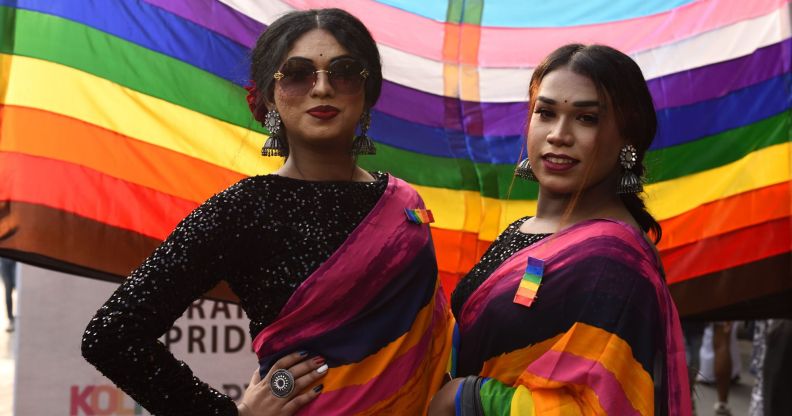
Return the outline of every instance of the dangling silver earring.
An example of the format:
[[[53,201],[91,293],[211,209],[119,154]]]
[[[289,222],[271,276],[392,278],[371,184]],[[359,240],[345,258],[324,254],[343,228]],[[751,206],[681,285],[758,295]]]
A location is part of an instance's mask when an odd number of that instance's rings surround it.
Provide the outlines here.
[[[617,194],[635,194],[643,191],[642,181],[633,170],[637,163],[638,159],[637,149],[632,145],[628,144],[623,147],[620,152],[619,159],[620,164],[624,170],[623,174],[617,187]]]
[[[285,143],[285,139],[281,133],[282,122],[279,113],[275,110],[271,110],[266,113],[264,122],[264,126],[270,133],[262,148],[261,152],[262,156],[275,156],[288,157],[288,148]]]
[[[516,177],[527,180],[532,181],[538,182],[538,181],[532,170],[529,159],[526,158],[520,162],[515,169],[514,174]]]
[[[360,129],[360,135],[355,136],[353,140],[352,150],[352,154],[357,155],[372,155],[376,154],[376,149],[373,140],[367,134],[367,132],[370,127],[371,120],[370,111],[368,109],[362,113],[359,123]]]

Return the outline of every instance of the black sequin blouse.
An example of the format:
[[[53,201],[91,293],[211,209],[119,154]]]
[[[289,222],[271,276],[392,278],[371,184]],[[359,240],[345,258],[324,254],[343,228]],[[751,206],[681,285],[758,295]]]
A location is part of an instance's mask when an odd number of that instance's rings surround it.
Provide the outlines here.
[[[453,314],[458,318],[462,307],[470,296],[501,264],[515,253],[541,240],[551,234],[527,234],[519,231],[519,227],[530,217],[523,217],[510,224],[497,238],[487,250],[479,261],[468,274],[463,277],[457,285],[451,296],[451,305]]]
[[[311,182],[271,175],[247,178],[211,198],[186,217],[165,241],[114,293],[89,323],[82,340],[82,353],[86,359],[151,413],[157,415],[237,415],[236,405],[231,399],[196,378],[185,363],[176,359],[158,339],[165,334],[191,303],[222,280],[227,281],[249,318],[251,339],[272,322],[295,289],[337,249],[374,206],[384,192],[388,181],[388,174],[374,173],[375,182]]]

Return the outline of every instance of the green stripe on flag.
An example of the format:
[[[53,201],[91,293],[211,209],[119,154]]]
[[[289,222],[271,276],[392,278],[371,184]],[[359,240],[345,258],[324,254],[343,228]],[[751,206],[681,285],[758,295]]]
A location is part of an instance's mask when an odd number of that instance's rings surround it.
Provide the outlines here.
[[[243,88],[215,75],[176,59],[84,25],[52,15],[0,6],[0,22],[6,22],[10,16],[17,15],[11,34],[5,29],[3,37],[14,36],[13,50],[9,42],[0,42],[0,52],[20,55],[52,62],[78,69],[109,80],[134,90],[172,103],[229,123],[261,132],[267,132],[251,116],[245,100],[246,92]]]

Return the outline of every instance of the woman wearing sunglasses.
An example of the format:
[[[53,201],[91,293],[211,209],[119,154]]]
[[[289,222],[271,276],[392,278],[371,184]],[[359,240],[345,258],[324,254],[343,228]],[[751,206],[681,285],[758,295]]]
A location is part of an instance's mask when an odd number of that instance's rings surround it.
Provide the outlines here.
[[[442,381],[450,351],[450,317],[437,280],[437,269],[427,221],[430,217],[417,193],[404,182],[388,174],[367,172],[356,165],[357,155],[374,154],[374,144],[368,136],[369,112],[379,97],[382,81],[380,58],[376,45],[363,23],[340,9],[324,9],[289,13],[272,23],[253,49],[248,103],[255,118],[271,132],[262,150],[263,155],[285,157],[285,164],[273,174],[247,178],[214,196],[183,220],[165,242],[125,281],[90,322],[83,340],[83,356],[153,414],[226,415],[335,414],[422,414]],[[250,320],[250,332],[260,365],[239,405],[199,380],[157,340],[188,306],[223,278],[237,295]]]
[[[642,192],[643,159],[658,126],[652,99],[638,64],[622,53],[606,46],[574,44],[556,49],[535,69],[530,83],[529,124],[527,135],[527,158],[517,166],[517,177],[539,182],[537,214],[514,221],[495,241],[472,271],[459,283],[452,296],[452,308],[457,322],[455,375],[459,377],[443,387],[432,403],[430,415],[686,415],[691,413],[684,348],[677,313],[666,285],[658,253],[646,233],[653,234],[655,243],[661,238],[661,227],[643,205]]]

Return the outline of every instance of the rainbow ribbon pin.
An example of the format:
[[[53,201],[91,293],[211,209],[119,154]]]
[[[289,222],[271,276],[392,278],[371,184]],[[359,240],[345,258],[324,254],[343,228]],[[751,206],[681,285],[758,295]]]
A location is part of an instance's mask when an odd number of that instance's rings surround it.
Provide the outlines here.
[[[429,224],[434,222],[434,219],[431,210],[423,209],[405,209],[405,213],[408,221],[417,224]]]
[[[514,303],[529,307],[530,307],[536,298],[537,293],[542,280],[544,268],[544,261],[533,257],[529,257],[527,266],[524,274],[520,282],[513,300]]]

